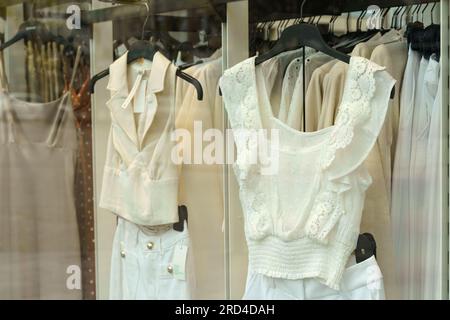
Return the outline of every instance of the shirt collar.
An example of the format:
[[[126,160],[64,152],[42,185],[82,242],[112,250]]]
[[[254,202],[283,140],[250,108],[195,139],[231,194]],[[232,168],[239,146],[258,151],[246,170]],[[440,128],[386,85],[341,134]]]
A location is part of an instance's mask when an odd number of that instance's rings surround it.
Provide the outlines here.
[[[112,91],[119,91],[123,90],[128,91],[127,70],[128,67],[127,62],[128,50],[119,58],[111,64],[109,69],[110,73],[109,82],[106,88]],[[156,52],[153,61],[149,77],[149,84],[148,88],[151,92],[155,93],[160,92],[164,90],[164,85],[166,72],[171,62],[162,54],[160,52]]]

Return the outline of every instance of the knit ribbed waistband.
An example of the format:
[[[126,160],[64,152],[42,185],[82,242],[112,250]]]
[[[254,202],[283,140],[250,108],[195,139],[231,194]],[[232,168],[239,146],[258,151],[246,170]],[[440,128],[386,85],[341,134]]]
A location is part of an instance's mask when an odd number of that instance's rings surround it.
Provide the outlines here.
[[[248,239],[249,259],[249,268],[254,272],[275,278],[294,279],[317,278],[322,283],[336,290],[340,290],[340,285],[348,259],[355,247],[336,242],[325,245],[316,242],[307,237],[301,238],[297,240],[286,242],[274,236],[270,236],[261,240],[252,240]]]

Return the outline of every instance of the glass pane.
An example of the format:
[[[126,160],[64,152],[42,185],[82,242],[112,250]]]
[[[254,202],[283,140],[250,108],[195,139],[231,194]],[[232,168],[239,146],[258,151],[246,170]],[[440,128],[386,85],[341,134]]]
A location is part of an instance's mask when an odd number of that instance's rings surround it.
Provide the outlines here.
[[[34,5],[35,1],[13,1],[10,5],[1,8],[2,67],[0,108],[1,116],[1,160],[0,173],[2,189],[0,217],[0,268],[1,272],[0,299],[96,299],[96,288],[92,148],[92,125],[90,99],[88,84],[90,77],[90,28],[80,24],[80,11],[91,8],[88,2],[63,3],[47,1],[45,5]]]
[[[230,174],[230,294],[231,298],[268,299],[440,299],[447,297],[448,266],[446,249],[448,245],[447,220],[447,153],[446,76],[446,56],[441,57],[440,2],[387,8],[380,2],[341,3],[307,1],[300,16],[302,2],[253,0],[248,2],[249,22],[248,56],[258,56],[253,60],[233,60],[223,78],[223,94],[232,129],[249,129],[256,136],[237,136],[237,154],[241,161]],[[260,151],[274,155],[277,171],[265,174]],[[247,39],[229,31],[227,45],[234,50]],[[231,31],[238,15],[234,11],[227,23]],[[261,138],[255,134],[261,131],[270,138]],[[228,51],[228,57],[236,57],[236,51]]]
[[[96,180],[99,218],[97,231],[106,249],[99,254],[100,282],[101,298],[126,299],[225,299],[225,253],[224,248],[222,166],[205,152],[211,143],[205,136],[222,126],[222,109],[218,93],[218,82],[222,73],[221,18],[207,8],[190,8],[147,17],[145,5],[108,7],[110,17],[94,31],[94,50],[99,72],[109,65],[110,75],[96,82],[94,99],[95,103]],[[183,220],[182,212],[187,212],[187,225],[175,226],[174,222]]]

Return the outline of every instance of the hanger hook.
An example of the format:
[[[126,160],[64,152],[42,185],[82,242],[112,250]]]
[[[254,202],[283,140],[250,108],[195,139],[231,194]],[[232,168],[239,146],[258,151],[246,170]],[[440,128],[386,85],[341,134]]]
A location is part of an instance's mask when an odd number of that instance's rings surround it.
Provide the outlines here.
[[[382,16],[381,27],[384,30],[385,23],[387,15],[389,12],[391,8],[387,7],[389,8],[386,8]]]
[[[301,4],[300,11],[300,18],[303,19],[303,9],[304,5],[306,2],[306,0],[303,0]]]
[[[336,30],[335,28],[336,22],[339,18],[340,15],[336,14],[334,17],[333,24],[333,34],[335,34],[335,30]]]
[[[396,23],[397,16],[399,12],[399,9],[402,7],[397,7],[394,12],[391,18],[391,24],[390,28],[393,29],[396,25],[395,21]]]
[[[429,3],[426,3],[425,7],[423,8],[421,14],[422,12],[422,23],[424,20],[424,13],[429,5]]]
[[[434,11],[435,7],[437,4],[437,2],[435,2],[432,7],[430,12],[431,16],[431,24],[434,24],[434,20],[432,19],[434,19],[433,15],[434,17]]]
[[[400,16],[399,22],[400,24],[400,28],[402,27],[403,21],[403,17],[408,9],[408,6],[405,6],[403,11]]]
[[[350,12],[347,12],[347,19],[346,19],[347,21],[345,23],[346,29],[347,27],[347,32],[345,33],[350,33]]]
[[[399,9],[396,16],[395,17],[394,28],[399,29],[401,25],[402,20],[399,20],[400,13],[402,13],[403,9],[403,7],[399,7]]]
[[[405,13],[407,10],[407,6],[405,5],[400,11],[398,16],[396,20],[396,24],[398,29],[402,28],[403,22],[403,17]]]
[[[364,20],[366,13],[367,10],[363,10],[357,20],[357,31],[361,31],[362,29],[361,30],[362,26],[362,23]]]
[[[414,14],[417,14],[417,16],[416,20],[419,21],[419,13],[422,6],[422,3],[420,3],[417,7],[413,14],[413,20],[414,18]]]
[[[152,0],[146,0],[143,4],[145,5],[147,14],[142,28],[141,36],[141,40],[144,40],[145,28],[147,24],[148,20],[150,16],[150,1]]]

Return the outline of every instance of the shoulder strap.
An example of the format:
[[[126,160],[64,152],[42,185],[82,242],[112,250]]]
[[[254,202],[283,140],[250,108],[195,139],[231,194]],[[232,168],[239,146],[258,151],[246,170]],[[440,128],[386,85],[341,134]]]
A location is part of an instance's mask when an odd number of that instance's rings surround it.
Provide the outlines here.
[[[246,179],[250,170],[257,161],[257,153],[258,129],[262,128],[257,102],[256,89],[255,64],[254,57],[242,62],[225,71],[224,75],[220,78],[220,86],[228,116],[230,122],[237,151],[235,172],[239,180]]]
[[[254,57],[251,57],[225,71],[220,80],[220,86],[222,93],[224,102],[228,115],[232,129],[258,129],[262,127],[258,113],[256,90],[255,85],[256,85]]]
[[[2,51],[0,51],[0,90],[3,90],[8,91],[8,89],[9,89],[6,75],[5,68]]]
[[[75,79],[76,73],[78,71],[78,67],[81,59],[81,55],[82,49],[80,45],[77,49],[75,60],[72,73],[71,80],[69,84],[69,91],[73,88],[73,84]]]

